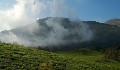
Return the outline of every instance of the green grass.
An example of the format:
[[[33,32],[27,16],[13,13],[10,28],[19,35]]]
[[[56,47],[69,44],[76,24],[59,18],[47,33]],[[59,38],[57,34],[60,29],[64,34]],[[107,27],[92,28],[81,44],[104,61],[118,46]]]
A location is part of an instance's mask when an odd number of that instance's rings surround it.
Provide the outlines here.
[[[120,70],[120,62],[113,60],[108,60],[107,58],[107,61],[104,57],[104,54],[103,54],[99,52],[94,51],[94,53],[89,53],[91,54],[88,53],[87,55],[80,53],[82,52],[70,51],[72,52],[69,51],[67,52],[59,52],[59,54],[61,54],[65,56],[73,58],[71,59],[73,60],[69,62],[71,62],[71,68],[73,65],[73,70],[75,69],[76,70],[80,70],[78,69],[83,70]]]
[[[38,70],[42,68],[44,68],[44,69],[48,67],[49,68],[53,68],[56,69],[60,68],[57,66],[60,66],[61,68],[62,69],[67,68],[62,65],[66,65],[67,61],[67,60],[64,56],[56,54],[41,50],[33,48],[26,48],[26,47],[14,44],[9,44],[1,43],[0,46],[0,70],[14,70],[18,69],[25,70],[36,70],[36,69]],[[53,63],[50,65],[55,65],[52,67],[53,66],[47,67],[49,66],[49,63],[47,62],[51,61]],[[48,63],[48,66],[45,65],[47,65]],[[57,64],[59,65],[56,65]]]
[[[21,45],[12,44],[4,43],[0,43],[0,70],[120,70],[120,62],[119,62],[112,60],[107,60],[104,58],[104,54],[102,54],[102,53],[90,50],[84,50],[86,51],[82,50],[83,51],[79,50],[74,51],[58,52],[54,52],[54,53],[41,50],[38,49],[25,47]],[[87,52],[87,53],[84,52],[88,51]]]

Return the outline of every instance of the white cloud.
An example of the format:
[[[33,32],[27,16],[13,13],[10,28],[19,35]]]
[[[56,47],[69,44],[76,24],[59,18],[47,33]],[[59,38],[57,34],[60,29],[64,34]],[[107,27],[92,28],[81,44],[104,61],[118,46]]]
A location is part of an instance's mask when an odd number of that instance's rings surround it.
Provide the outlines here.
[[[35,4],[33,4],[33,0],[16,0],[17,2],[13,7],[6,9],[8,10],[2,10],[1,8],[0,13],[0,23],[1,27],[0,25],[0,31],[4,30],[8,30],[14,28],[26,25],[31,23],[35,21],[35,20],[39,15],[42,11],[43,10],[45,9],[45,5],[44,2],[40,2]]]
[[[74,9],[69,7],[65,4],[65,0],[20,0],[16,0],[16,4],[12,5],[14,6],[4,10],[2,8],[0,11],[0,31],[12,29],[18,27],[24,26],[34,22],[36,20],[34,19],[41,18],[42,18],[46,16],[59,17],[70,17],[74,15],[74,13],[73,15]],[[35,1],[35,3],[33,2]]]
[[[71,23],[68,24],[75,26],[74,28],[69,30],[69,28],[65,28],[62,23],[61,20],[62,19],[50,19],[46,20],[46,26],[39,25],[39,24],[35,22],[36,20],[36,19],[40,18],[45,15],[44,12],[47,11],[46,13],[50,13],[48,15],[52,16],[53,17],[69,17],[71,15],[72,17],[74,17],[70,14],[73,13],[73,9],[67,6],[64,1],[66,0],[39,0],[41,1],[35,0],[35,2],[34,4],[34,0],[15,0],[18,2],[11,8],[6,9],[8,10],[0,10],[0,31],[4,30],[8,30],[11,29],[16,28],[16,29],[12,31],[8,31],[2,32],[0,34],[0,40],[6,42],[16,42],[20,44],[31,46],[49,45],[56,45],[68,43],[78,42],[82,42],[91,40],[92,36],[92,32],[93,31],[89,30],[89,26],[86,25],[79,22],[80,23],[79,26]],[[70,39],[69,36],[69,35],[73,35],[76,37],[72,37]],[[49,30],[47,30],[51,28],[53,29]],[[68,38],[64,39],[66,37],[68,37]],[[72,19],[71,21],[73,21]],[[75,21],[77,21],[76,19]],[[75,35],[76,33],[76,36]]]

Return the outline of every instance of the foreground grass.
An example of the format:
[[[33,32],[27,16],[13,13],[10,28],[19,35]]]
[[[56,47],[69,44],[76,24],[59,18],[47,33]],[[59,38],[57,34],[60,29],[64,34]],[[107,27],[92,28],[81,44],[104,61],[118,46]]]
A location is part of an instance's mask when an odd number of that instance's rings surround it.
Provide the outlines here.
[[[67,59],[63,56],[48,52],[40,50],[33,48],[26,48],[23,46],[21,46],[13,44],[9,44],[1,43],[0,46],[0,70],[19,70],[17,69],[24,70],[40,70],[38,69],[47,70],[53,68],[52,70],[57,69],[63,69],[63,70],[67,68],[65,65],[67,65]],[[52,66],[53,65],[55,66]]]
[[[70,62],[72,63],[70,64],[73,69],[74,70],[120,70],[120,62],[113,60],[109,60],[104,58],[104,54],[103,54],[99,52],[94,51],[92,52],[93,53],[89,52],[86,54],[81,53],[83,52],[76,51],[78,52],[74,51],[70,51],[66,52],[60,52],[57,54],[61,54],[68,57],[71,57],[72,59]]]
[[[94,52],[89,54],[84,54],[78,51],[76,52],[77,51],[60,52],[53,53],[41,50],[40,50],[33,48],[26,48],[26,47],[14,44],[0,43],[0,70],[120,70],[120,62],[119,62],[112,60],[105,60],[104,58],[104,54],[98,52]]]

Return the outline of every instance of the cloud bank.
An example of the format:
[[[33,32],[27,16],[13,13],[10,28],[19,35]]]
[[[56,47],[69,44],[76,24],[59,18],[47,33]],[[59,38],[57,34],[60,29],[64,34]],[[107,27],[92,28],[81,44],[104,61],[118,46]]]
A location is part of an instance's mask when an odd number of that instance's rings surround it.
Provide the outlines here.
[[[35,22],[36,18],[42,18],[47,16],[56,17],[56,16],[59,17],[66,17],[70,16],[71,13],[69,13],[73,11],[73,9],[66,6],[64,0],[16,0],[16,4],[14,5],[13,6],[13,7],[6,9],[8,10],[2,10],[1,8],[0,13],[0,24],[3,26],[0,26],[0,31],[13,29],[14,28],[27,25],[31,23]]]
[[[69,28],[66,28],[61,19],[62,18],[58,18],[54,19],[52,18],[45,20],[45,24],[44,22],[41,26],[42,22],[37,23],[36,20],[36,18],[42,18],[47,16],[56,17],[70,17],[70,19],[72,15],[69,14],[74,13],[74,9],[71,8],[66,5],[64,0],[16,0],[17,2],[13,7],[8,9],[9,10],[0,10],[0,24],[3,26],[0,26],[0,31],[2,31],[0,34],[0,40],[6,42],[16,42],[19,44],[21,44],[29,46],[39,46],[56,45],[71,43],[74,43],[87,41],[91,40],[92,36],[93,36],[93,32],[90,30],[88,25],[84,24],[81,22],[77,20],[68,20],[72,22],[76,21],[74,22],[77,24],[69,23],[65,25],[70,25],[73,27],[72,29],[68,27]],[[8,31],[3,31],[5,30],[10,30]]]
[[[35,20],[42,11],[43,10],[45,9],[45,6],[43,2],[38,2],[41,4],[35,3],[37,4],[33,5],[33,0],[16,0],[17,3],[14,5],[12,6],[14,7],[9,8],[6,10],[0,10],[0,24],[3,26],[0,26],[0,31],[12,29],[18,27],[27,25],[31,23],[35,22]]]

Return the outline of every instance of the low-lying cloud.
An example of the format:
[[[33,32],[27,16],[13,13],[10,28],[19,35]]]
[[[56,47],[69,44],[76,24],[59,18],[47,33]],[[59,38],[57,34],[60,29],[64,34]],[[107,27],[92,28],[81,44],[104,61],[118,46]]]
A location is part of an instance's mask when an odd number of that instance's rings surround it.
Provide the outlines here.
[[[69,20],[67,23],[63,22],[62,18],[49,18],[46,20],[44,20],[44,23],[42,22],[36,22],[36,18],[42,18],[47,16],[56,17],[67,17],[72,16],[69,14],[74,12],[75,11],[67,6],[66,7],[64,0],[59,0],[61,1],[55,0],[20,0],[16,0],[17,2],[13,7],[8,9],[9,10],[0,10],[0,24],[3,26],[0,26],[0,31],[2,31],[0,34],[0,40],[6,42],[12,42],[10,43],[16,42],[19,44],[21,44],[29,46],[40,46],[57,45],[73,43],[77,43],[82,42],[89,41],[91,40],[93,36],[93,32],[92,32],[87,24],[85,24],[78,20]],[[9,31],[4,31],[4,30],[8,30]],[[37,20],[39,21],[39,19]],[[47,11],[49,12],[46,12]],[[48,15],[45,15],[46,14]]]

